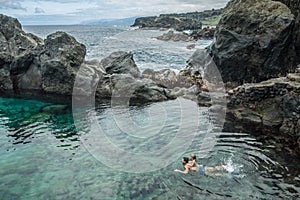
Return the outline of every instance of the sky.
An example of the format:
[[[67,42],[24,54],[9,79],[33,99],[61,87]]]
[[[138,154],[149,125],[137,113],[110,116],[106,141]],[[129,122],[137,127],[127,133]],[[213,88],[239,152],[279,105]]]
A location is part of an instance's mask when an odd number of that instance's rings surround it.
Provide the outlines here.
[[[22,25],[55,25],[80,24],[81,22],[108,19],[118,19],[134,17],[158,15],[164,13],[176,13],[185,12],[202,11],[208,9],[224,7],[229,0],[0,0],[0,13],[16,18],[20,21]]]

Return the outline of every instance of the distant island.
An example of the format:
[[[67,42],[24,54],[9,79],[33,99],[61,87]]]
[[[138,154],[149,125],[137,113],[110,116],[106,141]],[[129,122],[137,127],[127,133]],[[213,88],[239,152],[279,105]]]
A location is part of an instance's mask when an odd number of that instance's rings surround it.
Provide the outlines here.
[[[117,25],[125,25],[129,26],[133,24],[136,18],[137,17],[129,17],[131,18],[115,19],[109,19],[95,20],[85,21],[81,22],[81,24],[86,25],[100,25],[104,26]]]

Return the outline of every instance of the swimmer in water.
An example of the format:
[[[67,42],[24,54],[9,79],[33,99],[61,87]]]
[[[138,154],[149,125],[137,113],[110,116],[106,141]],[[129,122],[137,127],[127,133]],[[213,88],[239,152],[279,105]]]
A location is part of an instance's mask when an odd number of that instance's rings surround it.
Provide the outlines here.
[[[182,163],[184,166],[185,170],[184,171],[176,169],[173,171],[178,172],[185,174],[187,174],[191,168],[192,167],[188,164],[189,160],[188,157],[183,157],[181,163],[182,161]]]
[[[191,167],[192,170],[198,170],[196,169],[197,167],[196,155],[192,153],[191,155],[190,153],[190,161],[188,163]]]
[[[192,160],[193,161],[188,161],[190,160],[186,157],[183,157],[182,160],[182,164],[183,164],[185,169],[183,170],[179,170],[177,169],[174,171],[179,172],[185,174],[187,174],[190,170],[199,172],[201,174],[217,176],[223,175],[219,173],[215,173],[215,172],[220,171],[227,168],[224,168],[227,166],[223,165],[210,167],[199,164],[196,163],[196,156],[195,154],[191,154],[190,156]]]

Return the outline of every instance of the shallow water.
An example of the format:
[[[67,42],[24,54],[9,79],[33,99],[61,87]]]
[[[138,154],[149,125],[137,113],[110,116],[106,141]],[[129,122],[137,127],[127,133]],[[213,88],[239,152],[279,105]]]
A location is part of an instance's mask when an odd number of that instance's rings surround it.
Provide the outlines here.
[[[122,172],[103,164],[102,152],[93,152],[93,145],[98,143],[85,142],[82,138],[95,138],[95,135],[83,135],[77,131],[74,124],[70,106],[37,101],[8,98],[0,98],[0,199],[295,199],[300,198],[299,194],[300,176],[294,163],[286,163],[286,159],[273,154],[273,147],[264,144],[247,134],[233,133],[210,133],[211,125],[207,109],[199,107],[199,126],[191,144],[182,152],[174,152],[180,154],[174,161],[162,168],[148,172],[141,171],[137,173],[127,172],[125,166]],[[98,105],[96,112],[97,120],[107,135],[115,145],[133,152],[148,151],[154,151],[174,139],[174,133],[179,132],[178,125],[179,116],[177,100],[140,106],[132,106],[129,110],[131,120],[137,124],[140,129],[136,129],[121,112],[117,112],[111,108],[110,104],[105,103]],[[186,175],[173,172],[176,167],[182,169],[180,162],[181,155],[188,155],[192,152],[198,154],[198,161],[208,166],[225,164],[227,169],[220,172],[221,176],[209,176],[193,173]],[[140,142],[132,140],[129,133],[135,129],[134,136],[140,138],[144,136],[151,139],[142,142],[140,146],[136,145],[130,146],[128,142]],[[214,147],[207,146],[202,142],[210,139],[215,140]],[[166,108],[163,115],[156,112],[159,108]],[[122,129],[122,123],[127,124],[127,130]],[[187,104],[193,102],[183,100]],[[162,144],[158,142],[161,137]],[[138,163],[132,163],[134,167]],[[299,160],[294,161],[299,164]]]

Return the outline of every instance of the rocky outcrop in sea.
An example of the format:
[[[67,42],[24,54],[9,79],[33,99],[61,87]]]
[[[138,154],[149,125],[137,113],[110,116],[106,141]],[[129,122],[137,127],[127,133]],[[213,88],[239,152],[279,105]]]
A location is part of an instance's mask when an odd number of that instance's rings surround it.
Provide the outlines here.
[[[215,30],[215,28],[213,27],[205,27],[205,28],[192,31],[191,33],[179,32],[174,32],[173,30],[169,30],[168,32],[163,34],[163,35],[156,37],[156,39],[166,41],[183,41],[188,42],[200,40],[212,40],[214,36]]]

